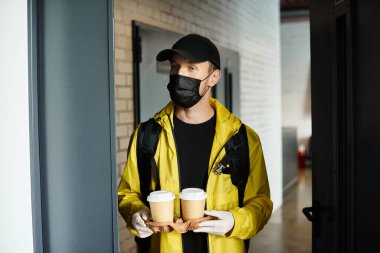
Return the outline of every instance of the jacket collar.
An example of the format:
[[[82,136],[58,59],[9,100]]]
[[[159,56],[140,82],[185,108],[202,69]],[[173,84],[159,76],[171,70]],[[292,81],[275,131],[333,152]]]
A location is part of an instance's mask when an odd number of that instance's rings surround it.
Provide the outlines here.
[[[214,144],[224,145],[225,142],[240,128],[241,124],[241,120],[238,118],[225,107],[215,98],[210,98],[210,102],[211,106],[215,109],[216,115],[215,137],[215,141],[220,142]],[[171,100],[163,109],[156,113],[154,117],[157,122],[167,131],[171,132],[171,128],[170,124],[173,124],[174,104]],[[168,120],[170,116],[170,121]]]

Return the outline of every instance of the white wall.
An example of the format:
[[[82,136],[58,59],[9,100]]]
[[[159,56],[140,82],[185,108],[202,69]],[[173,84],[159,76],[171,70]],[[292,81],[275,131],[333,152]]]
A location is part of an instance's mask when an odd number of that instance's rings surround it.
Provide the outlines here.
[[[240,80],[241,118],[243,122],[252,127],[259,135],[262,143],[267,169],[271,192],[271,196],[274,206],[274,211],[281,206],[283,201],[282,197],[283,193],[282,184],[282,149],[281,126],[281,69],[280,24],[279,1],[275,0],[267,1],[254,0],[256,1],[238,1],[238,11],[234,19],[237,19],[235,27],[239,26],[239,29],[234,31],[233,35],[229,34],[224,34],[229,40],[232,45],[237,44],[232,48],[237,48],[240,54],[241,59]],[[231,27],[230,32],[237,28]]]
[[[282,126],[297,127],[298,143],[305,145],[309,136],[311,135],[311,92],[310,69],[310,39],[309,20],[303,20],[299,21],[285,22],[281,24],[282,79]]]
[[[1,36],[0,43],[0,142],[0,232],[0,252],[24,253],[33,252],[32,219],[31,204],[30,162],[29,129],[28,74],[28,60],[27,45],[28,41],[27,32],[27,0],[2,0],[0,3],[0,32]]]

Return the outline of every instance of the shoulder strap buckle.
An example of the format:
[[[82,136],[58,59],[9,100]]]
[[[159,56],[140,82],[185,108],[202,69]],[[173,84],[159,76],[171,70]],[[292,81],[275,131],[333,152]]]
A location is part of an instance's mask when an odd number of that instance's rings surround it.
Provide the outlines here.
[[[228,167],[225,166],[221,163],[219,163],[214,169],[215,172],[219,175],[221,175],[222,174],[224,169]]]
[[[231,169],[232,168],[228,167],[228,163],[226,166],[224,163],[226,161],[222,160],[214,169],[214,170],[218,175],[225,174],[231,174]]]

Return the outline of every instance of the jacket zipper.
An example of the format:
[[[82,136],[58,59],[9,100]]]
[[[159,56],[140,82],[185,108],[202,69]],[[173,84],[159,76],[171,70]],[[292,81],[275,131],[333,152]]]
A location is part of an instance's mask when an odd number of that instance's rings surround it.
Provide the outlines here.
[[[175,147],[177,156],[178,172],[179,176],[179,193],[181,190],[181,173],[180,166],[179,162],[178,149],[176,141],[174,132],[174,128],[169,115],[167,113],[167,116],[169,120],[172,133],[174,142],[175,143]]]
[[[169,115],[167,114],[166,114],[169,120],[170,125],[172,133],[175,146],[177,159],[178,174],[179,178],[179,192],[181,192],[181,173],[179,159],[178,150],[176,141],[174,132],[174,128],[171,120]],[[182,233],[181,235],[182,253],[184,253],[184,251],[182,239]]]

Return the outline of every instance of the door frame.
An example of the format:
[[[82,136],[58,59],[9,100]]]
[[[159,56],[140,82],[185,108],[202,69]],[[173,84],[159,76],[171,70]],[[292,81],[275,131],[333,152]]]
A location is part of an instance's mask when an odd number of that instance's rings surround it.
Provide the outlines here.
[[[43,186],[41,181],[40,158],[40,151],[39,114],[38,106],[39,102],[39,91],[38,87],[40,75],[39,60],[39,51],[41,19],[42,19],[40,9],[42,2],[41,0],[28,0],[27,16],[28,22],[28,78],[29,100],[29,116],[30,152],[31,194],[32,214],[33,244],[34,252],[44,252],[43,224],[42,219],[43,218],[41,193]],[[113,0],[103,0],[107,2],[108,50],[109,95],[110,97],[109,112],[111,124],[115,124],[115,107],[114,103],[115,99],[114,72],[114,16],[113,12],[114,8]],[[115,127],[110,126],[110,135],[111,168],[112,216],[113,246],[113,253],[119,253],[117,194],[115,142]]]
[[[38,116],[38,58],[38,48],[37,44],[38,40],[38,0],[28,0],[28,72],[29,78],[28,83],[29,87],[29,120],[30,124],[29,128],[30,140],[31,178],[31,193],[32,215],[33,241],[34,252],[43,252],[42,214],[41,188],[40,173],[39,131]]]
[[[354,23],[352,2],[347,0],[334,1],[312,1],[310,9],[311,46],[312,128],[312,154],[313,158],[312,181],[313,190],[312,195],[312,239],[312,252],[316,253],[323,252],[355,252],[357,227],[356,220],[356,171],[356,153],[355,148],[356,138],[354,88],[353,78],[354,74],[353,61],[354,44],[353,35]]]

